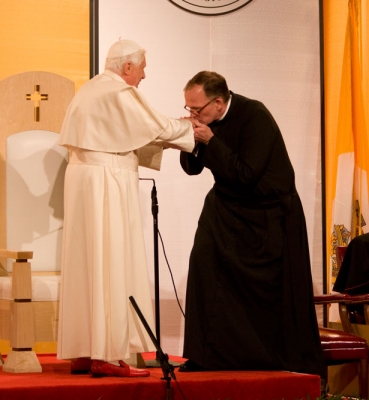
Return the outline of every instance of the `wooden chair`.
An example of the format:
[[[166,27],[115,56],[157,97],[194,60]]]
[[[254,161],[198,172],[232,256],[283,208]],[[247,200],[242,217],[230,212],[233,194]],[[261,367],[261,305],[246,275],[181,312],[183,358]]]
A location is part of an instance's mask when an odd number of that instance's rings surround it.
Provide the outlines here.
[[[11,350],[5,360],[3,370],[10,372],[40,372],[41,368],[33,349],[35,341],[56,341],[57,323],[57,297],[50,300],[37,301],[36,291],[37,287],[45,287],[47,292],[51,286],[56,287],[60,266],[62,225],[62,206],[55,207],[56,203],[62,203],[63,190],[57,188],[56,179],[63,185],[63,168],[65,169],[68,155],[66,150],[56,144],[66,110],[75,92],[73,81],[49,72],[33,71],[15,75],[0,81],[0,104],[2,111],[0,116],[0,340],[10,340]],[[32,193],[27,179],[29,175],[35,175],[41,182],[40,170],[46,182],[38,194]],[[53,146],[40,151],[37,147],[43,139]],[[11,184],[20,190],[9,200],[9,189]],[[51,217],[42,218],[41,210],[45,205]],[[22,217],[15,207],[20,205],[27,212]],[[44,244],[44,238],[57,237],[52,244]],[[31,160],[35,166],[35,171],[26,164]],[[12,151],[14,143],[20,146],[19,150]],[[21,155],[23,150],[29,151],[22,159]],[[15,155],[10,163],[11,154]],[[8,291],[6,297],[1,294]],[[25,144],[20,143],[25,138]]]
[[[325,295],[315,296],[315,304],[320,305],[326,305],[334,303],[338,303],[340,316],[342,324],[343,331],[323,327],[319,327],[320,336],[325,364],[328,370],[329,366],[351,363],[356,363],[358,376],[359,388],[359,394],[362,399],[368,399],[368,345],[366,339],[360,337],[355,335],[348,317],[347,305],[352,304],[365,303],[369,304],[369,295],[366,299],[364,296],[354,296],[343,294],[329,294]]]

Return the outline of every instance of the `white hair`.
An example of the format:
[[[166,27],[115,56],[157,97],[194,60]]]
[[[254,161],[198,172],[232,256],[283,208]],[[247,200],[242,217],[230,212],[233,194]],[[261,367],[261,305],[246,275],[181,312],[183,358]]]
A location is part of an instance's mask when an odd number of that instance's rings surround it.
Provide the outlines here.
[[[124,64],[128,62],[130,62],[135,65],[140,65],[143,61],[145,56],[146,50],[143,49],[139,49],[139,50],[131,54],[122,57],[106,58],[105,67],[105,69],[120,73]]]

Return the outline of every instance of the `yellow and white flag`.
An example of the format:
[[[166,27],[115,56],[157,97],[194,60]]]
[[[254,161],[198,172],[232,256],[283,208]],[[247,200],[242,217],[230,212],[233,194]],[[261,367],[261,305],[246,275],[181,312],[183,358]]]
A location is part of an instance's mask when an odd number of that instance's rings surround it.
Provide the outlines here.
[[[329,204],[327,204],[327,227],[330,227],[330,234],[327,238],[327,249],[330,250],[328,266],[328,291],[331,290],[338,272],[336,254],[336,247],[346,245],[356,236],[369,231],[368,179],[369,175],[369,143],[366,110],[364,105],[363,82],[363,74],[361,51],[362,47],[361,36],[361,0],[348,0],[348,12],[342,69],[340,93],[337,128],[336,132],[327,132],[326,137],[327,146],[331,146],[331,158],[332,176],[326,179],[333,179],[331,186],[334,194],[331,206],[331,217],[329,213]]]

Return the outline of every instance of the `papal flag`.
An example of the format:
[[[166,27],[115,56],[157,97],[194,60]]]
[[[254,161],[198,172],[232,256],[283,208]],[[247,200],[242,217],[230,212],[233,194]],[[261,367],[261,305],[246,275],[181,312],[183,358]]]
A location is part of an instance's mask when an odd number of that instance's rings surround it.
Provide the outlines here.
[[[336,246],[346,246],[354,237],[369,231],[368,181],[369,177],[369,147],[367,111],[364,105],[362,54],[362,39],[361,0],[348,0],[348,14],[343,57],[337,128],[335,132],[326,132],[326,145],[331,147],[330,157],[332,176],[327,176],[327,180],[332,179],[331,185],[333,194],[333,200],[331,204],[331,216],[329,214],[330,205],[327,203],[327,227],[330,227],[330,234],[327,238],[329,254],[328,271],[328,291],[330,291],[337,275]]]

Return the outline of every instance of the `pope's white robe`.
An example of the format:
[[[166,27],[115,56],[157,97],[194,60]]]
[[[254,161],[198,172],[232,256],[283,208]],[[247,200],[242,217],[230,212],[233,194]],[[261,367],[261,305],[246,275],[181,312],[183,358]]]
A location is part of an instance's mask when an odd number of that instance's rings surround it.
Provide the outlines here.
[[[155,328],[138,194],[138,165],[159,169],[163,147],[171,147],[191,152],[194,146],[193,130],[190,121],[167,118],[153,110],[136,88],[128,85],[117,75],[108,70],[87,82],[77,93],[68,109],[62,129],[59,144],[70,148],[70,157],[65,177],[63,242],[58,343],[58,359],[69,359],[83,357],[111,361],[129,358],[136,353],[156,350],[129,301],[129,296],[133,296],[153,331]]]

